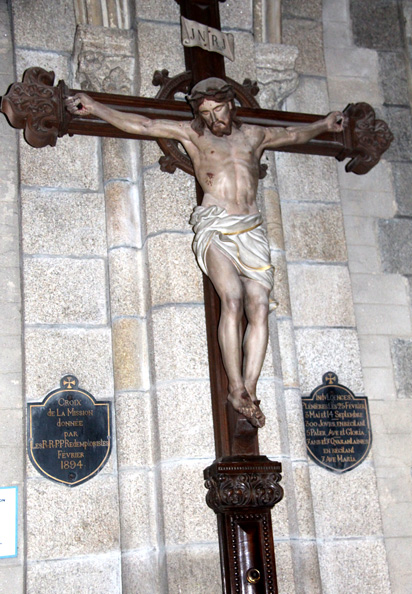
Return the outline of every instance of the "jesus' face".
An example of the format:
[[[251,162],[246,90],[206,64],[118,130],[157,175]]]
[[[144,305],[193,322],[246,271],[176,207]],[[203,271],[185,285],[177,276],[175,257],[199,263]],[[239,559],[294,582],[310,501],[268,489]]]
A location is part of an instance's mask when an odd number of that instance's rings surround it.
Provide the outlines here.
[[[217,102],[213,100],[205,99],[201,104],[199,108],[199,113],[209,129],[213,134],[219,137],[231,134],[232,126],[232,102]]]

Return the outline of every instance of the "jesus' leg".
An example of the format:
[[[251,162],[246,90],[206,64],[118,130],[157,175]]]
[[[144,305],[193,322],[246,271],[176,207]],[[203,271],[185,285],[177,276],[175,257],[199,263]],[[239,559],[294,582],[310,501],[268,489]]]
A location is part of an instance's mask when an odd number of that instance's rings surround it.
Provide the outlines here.
[[[228,377],[229,385],[228,399],[236,410],[246,416],[254,426],[262,427],[264,423],[264,415],[252,401],[245,387],[242,372],[242,335],[241,328],[244,305],[244,287],[236,268],[228,258],[212,243],[208,249],[206,259],[209,276],[219,296],[221,303],[221,314],[218,331],[218,337],[224,365]]]
[[[243,347],[244,356],[243,373],[245,386],[252,400],[256,400],[256,387],[263,363],[267,347],[268,337],[269,289],[259,282],[241,277],[245,288],[245,311],[248,322],[244,338]]]

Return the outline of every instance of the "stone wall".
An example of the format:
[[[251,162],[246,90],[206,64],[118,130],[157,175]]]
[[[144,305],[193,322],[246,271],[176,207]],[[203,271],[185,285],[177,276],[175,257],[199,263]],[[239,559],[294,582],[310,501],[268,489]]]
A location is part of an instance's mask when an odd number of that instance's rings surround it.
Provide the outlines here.
[[[157,160],[162,155],[156,143],[78,137],[58,139],[57,148],[32,149],[2,120],[2,180],[6,226],[0,257],[4,302],[0,318],[0,339],[9,345],[0,374],[1,395],[0,454],[13,464],[0,464],[0,486],[18,484],[21,492],[19,558],[0,561],[0,590],[33,594],[64,592],[148,594],[217,594],[221,591],[216,519],[204,503],[203,470],[214,458],[213,435],[201,275],[191,252],[192,233],[188,221],[195,202],[194,180],[179,170],[173,175],[161,172]],[[280,305],[270,317],[270,343],[258,390],[268,422],[259,437],[261,452],[283,463],[285,498],[272,512],[280,594],[405,593],[411,581],[408,566],[410,495],[410,316],[408,255],[409,205],[409,136],[401,127],[400,139],[382,163],[365,177],[348,174],[333,159],[277,153],[264,155],[270,172],[259,188],[258,203],[265,217],[276,275],[275,297]],[[397,128],[409,114],[405,67],[394,12],[383,10],[382,25],[394,27],[386,47],[377,46],[369,30],[352,28],[351,21],[365,23],[363,13],[350,12],[349,0],[283,1],[283,45],[268,43],[265,2],[257,3],[258,21],[249,0],[229,0],[220,6],[223,28],[235,34],[236,62],[226,62],[227,74],[241,82],[246,77],[259,80],[261,106],[273,108],[281,104],[293,111],[324,113],[350,102],[367,100]],[[184,70],[177,3],[171,0],[152,2],[63,0],[57,8],[44,1],[12,0],[10,11],[3,0],[1,7],[0,76],[2,94],[13,79],[13,54],[18,78],[29,65],[43,66],[73,87],[154,96],[153,71],[166,68],[172,76]],[[71,490],[47,481],[26,461],[23,418],[26,402],[39,401],[68,373],[77,375],[81,386],[98,398],[113,401],[116,442],[108,465],[92,480]],[[300,398],[317,386],[328,369],[357,394],[368,396],[373,417],[374,450],[360,467],[340,477],[307,460]],[[14,55],[7,17],[13,12]],[[24,393],[21,374],[22,343],[24,358]],[[361,10],[364,4],[355,2],[351,11]],[[21,298],[24,316],[18,315]]]

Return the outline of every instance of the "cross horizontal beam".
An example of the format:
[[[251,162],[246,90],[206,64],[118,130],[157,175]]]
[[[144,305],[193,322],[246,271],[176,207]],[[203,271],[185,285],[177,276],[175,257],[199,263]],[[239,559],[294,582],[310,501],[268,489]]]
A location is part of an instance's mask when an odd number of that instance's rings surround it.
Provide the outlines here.
[[[45,71],[39,68],[32,68],[25,72],[22,82],[11,85],[6,95],[1,98],[1,110],[7,117],[10,124],[14,127],[24,129],[27,142],[37,148],[56,144],[57,138],[66,134],[154,140],[150,137],[127,133],[93,116],[72,116],[64,109],[64,97],[81,91],[67,88],[63,80],[54,88],[54,73]],[[344,111],[347,117],[347,125],[342,133],[325,133],[304,144],[282,147],[279,151],[335,157],[339,160],[350,159],[346,166],[347,171],[362,174],[366,173],[379,162],[381,155],[388,149],[393,137],[386,123],[376,119],[374,110],[366,103],[348,104]],[[91,92],[88,94],[97,101],[126,113],[142,115],[154,119],[168,119],[189,122],[192,118],[190,107],[183,101],[177,101]],[[319,115],[239,107],[238,114],[241,121],[247,124],[287,127],[313,123],[325,116]]]

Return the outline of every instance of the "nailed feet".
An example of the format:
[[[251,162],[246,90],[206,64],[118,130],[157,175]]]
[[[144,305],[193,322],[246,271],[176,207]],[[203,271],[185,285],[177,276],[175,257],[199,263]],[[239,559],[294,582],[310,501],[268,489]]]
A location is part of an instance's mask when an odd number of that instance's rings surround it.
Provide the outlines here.
[[[260,428],[264,426],[265,422],[265,417],[258,405],[257,400],[253,401],[248,393],[245,389],[241,389],[237,390],[232,390],[228,395],[228,400],[236,411],[244,415],[253,426]]]

